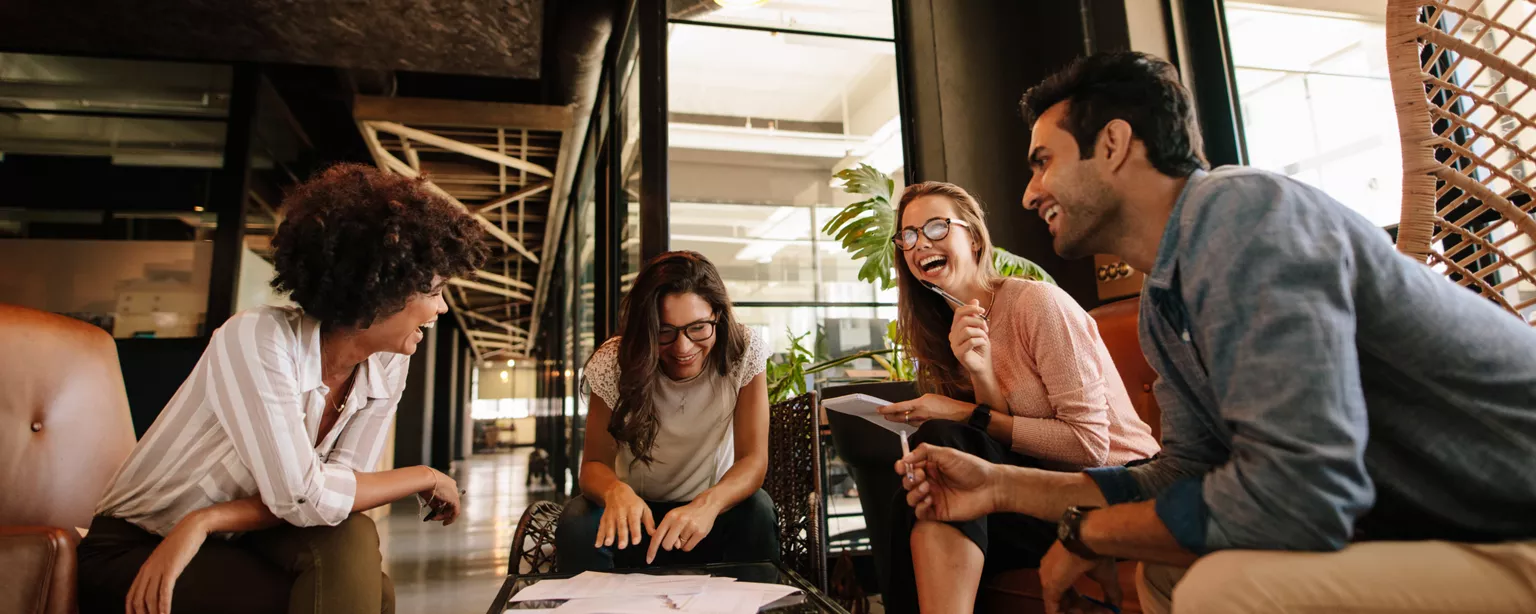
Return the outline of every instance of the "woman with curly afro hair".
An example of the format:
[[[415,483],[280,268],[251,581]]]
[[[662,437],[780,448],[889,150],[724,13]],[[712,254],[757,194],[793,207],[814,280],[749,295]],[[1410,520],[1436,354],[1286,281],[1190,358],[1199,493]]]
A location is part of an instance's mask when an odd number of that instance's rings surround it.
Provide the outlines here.
[[[477,223],[459,208],[425,189],[423,181],[382,173],[370,167],[346,164],[330,168],[296,189],[282,204],[286,217],[274,239],[275,287],[299,307],[262,306],[237,314],[215,332],[198,365],[119,469],[98,507],[90,532],[78,548],[81,612],[169,613],[224,612],[277,612],[376,613],[393,611],[393,586],[382,573],[376,528],[362,512],[417,494],[431,509],[427,519],[450,524],[458,514],[460,491],[453,479],[425,465],[375,471],[405,383],[411,354],[447,308],[442,295],[447,280],[472,273],[488,254]]]

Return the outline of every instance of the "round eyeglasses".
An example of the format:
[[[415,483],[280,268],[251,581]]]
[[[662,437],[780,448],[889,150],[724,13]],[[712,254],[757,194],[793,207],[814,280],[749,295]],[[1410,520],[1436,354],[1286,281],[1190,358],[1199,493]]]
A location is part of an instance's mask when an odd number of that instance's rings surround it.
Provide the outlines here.
[[[917,245],[919,232],[931,241],[940,241],[947,237],[950,232],[951,225],[958,225],[964,227],[970,227],[965,221],[948,218],[932,218],[922,224],[921,228],[914,226],[908,226],[898,230],[891,240],[899,250],[906,251],[913,249]]]
[[[702,342],[711,338],[715,333],[717,322],[713,320],[702,320],[679,327],[661,326],[658,332],[658,343],[663,346],[669,345],[676,342],[680,330],[690,339],[695,342]]]

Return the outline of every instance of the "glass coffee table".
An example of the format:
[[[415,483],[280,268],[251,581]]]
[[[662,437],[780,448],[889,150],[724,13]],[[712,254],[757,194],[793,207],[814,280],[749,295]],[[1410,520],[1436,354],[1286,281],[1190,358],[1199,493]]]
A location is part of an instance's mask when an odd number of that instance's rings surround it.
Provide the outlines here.
[[[772,603],[760,610],[760,614],[849,614],[846,610],[838,605],[795,572],[770,562],[754,563],[727,563],[696,566],[662,567],[614,571],[613,573],[643,573],[657,575],[706,575],[734,578],[738,581],[781,584],[798,588],[801,592]],[[508,603],[512,597],[525,588],[543,580],[569,578],[574,574],[544,574],[540,575],[511,575],[506,578],[487,614],[515,614],[521,610],[553,609],[564,601],[558,600],[532,601]]]

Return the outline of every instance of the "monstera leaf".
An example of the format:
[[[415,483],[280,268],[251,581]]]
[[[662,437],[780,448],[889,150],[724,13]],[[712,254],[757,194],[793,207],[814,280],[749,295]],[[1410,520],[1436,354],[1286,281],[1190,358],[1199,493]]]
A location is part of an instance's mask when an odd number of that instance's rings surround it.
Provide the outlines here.
[[[891,201],[895,183],[887,176],[867,164],[863,164],[856,168],[846,169],[835,174],[837,178],[845,180],[844,191],[867,198],[847,206],[825,224],[822,231],[832,236],[856,261],[864,260],[857,277],[863,281],[881,284],[882,290],[895,287],[894,260],[894,246],[891,241],[896,227],[895,211]]]
[[[1049,283],[1056,286],[1056,283],[1052,277],[1037,264],[1026,258],[1011,253],[1001,248],[994,247],[993,260],[994,266],[1003,277],[1016,277]]]

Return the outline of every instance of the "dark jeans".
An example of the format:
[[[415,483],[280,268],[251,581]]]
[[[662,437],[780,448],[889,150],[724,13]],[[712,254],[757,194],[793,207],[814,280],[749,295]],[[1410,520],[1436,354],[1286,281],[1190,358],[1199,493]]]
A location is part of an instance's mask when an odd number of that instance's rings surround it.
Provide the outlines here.
[[[985,558],[984,574],[1022,568],[1037,568],[1041,559],[1056,539],[1056,523],[1020,514],[997,513],[971,521],[950,523],[979,547]],[[918,611],[915,577],[909,536],[916,521],[914,510],[906,503],[906,490],[898,491],[892,505],[896,515],[892,525],[890,579],[884,601],[887,612],[894,614]],[[961,450],[993,463],[1020,466],[1038,466],[1036,459],[1015,452],[982,431],[961,423],[944,420],[932,420],[923,424],[909,440],[913,448],[922,443]]]
[[[372,519],[362,514],[354,514],[338,525],[301,528],[289,525],[247,533],[230,540],[211,534],[176,581],[171,608],[177,614],[223,613],[386,614],[394,613],[394,587],[382,570],[378,534]],[[78,547],[78,594],[81,614],[123,614],[127,595],[139,571],[162,538],[119,518],[95,517],[87,536]]]
[[[764,490],[759,489],[755,494],[718,516],[709,534],[699,542],[691,552],[658,550],[653,566],[660,566],[739,562],[780,561],[779,529],[773,502]],[[578,495],[566,503],[556,531],[556,551],[558,572],[565,573],[646,567],[645,557],[650,545],[650,535],[643,535],[641,541],[622,550],[612,547],[594,548],[604,508]],[[689,502],[647,502],[658,526],[667,513]]]

